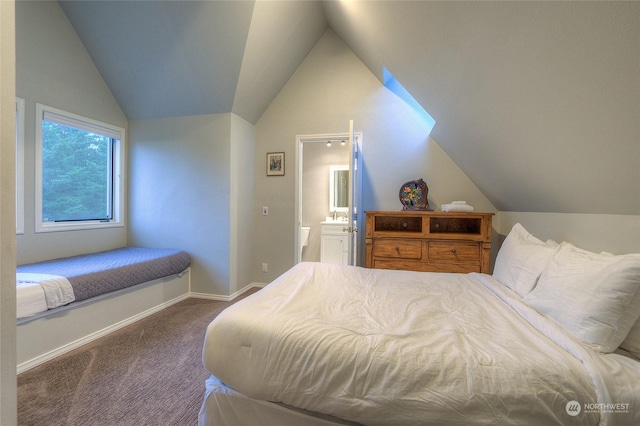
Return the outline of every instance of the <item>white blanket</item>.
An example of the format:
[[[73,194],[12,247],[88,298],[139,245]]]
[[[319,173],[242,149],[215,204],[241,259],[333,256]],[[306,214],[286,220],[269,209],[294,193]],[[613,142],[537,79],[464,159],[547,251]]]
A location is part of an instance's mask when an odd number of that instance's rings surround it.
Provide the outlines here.
[[[522,303],[517,296],[485,274],[443,274],[377,270],[326,264],[303,263],[296,266],[259,292],[232,306],[208,326],[203,355],[204,364],[213,375],[250,398],[279,402],[368,425],[481,424],[637,424],[640,420],[640,363],[616,354],[601,356],[587,349],[557,326]],[[568,413],[576,400],[581,409],[580,414]],[[621,405],[609,412],[612,403]]]
[[[16,280],[17,318],[21,318],[33,315],[37,313],[65,305],[75,300],[74,292],[70,283],[65,277],[56,275],[28,273],[16,273]]]

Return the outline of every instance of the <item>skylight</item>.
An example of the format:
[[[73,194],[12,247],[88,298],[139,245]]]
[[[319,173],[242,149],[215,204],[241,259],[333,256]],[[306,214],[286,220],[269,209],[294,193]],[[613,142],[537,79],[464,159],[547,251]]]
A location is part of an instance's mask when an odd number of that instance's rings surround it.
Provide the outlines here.
[[[393,92],[402,99],[417,112],[425,121],[428,127],[428,133],[430,133],[436,122],[431,116],[415,99],[389,71],[386,67],[383,67],[383,85]]]

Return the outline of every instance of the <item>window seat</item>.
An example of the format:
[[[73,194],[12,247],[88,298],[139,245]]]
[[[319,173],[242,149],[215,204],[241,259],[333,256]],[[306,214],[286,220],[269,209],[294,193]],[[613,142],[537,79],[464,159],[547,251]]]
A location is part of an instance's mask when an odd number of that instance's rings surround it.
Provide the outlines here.
[[[23,316],[18,319],[18,372],[25,370],[115,330],[188,297],[190,284],[189,268],[191,261],[190,255],[181,250],[125,247],[119,249],[17,266],[17,287],[18,313]]]
[[[103,252],[70,257],[17,266],[17,301],[18,319],[74,302],[81,301],[159,278],[181,273],[190,266],[190,257],[186,252],[173,249],[163,249],[132,247],[126,247]]]

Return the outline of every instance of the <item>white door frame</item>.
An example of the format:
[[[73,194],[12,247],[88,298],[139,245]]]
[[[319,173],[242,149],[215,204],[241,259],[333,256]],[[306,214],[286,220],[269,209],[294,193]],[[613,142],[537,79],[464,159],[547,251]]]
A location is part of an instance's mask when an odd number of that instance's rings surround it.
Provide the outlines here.
[[[302,178],[303,156],[303,143],[316,142],[314,143],[325,142],[329,140],[348,140],[349,132],[343,133],[316,134],[306,135],[296,135],[295,160],[295,192],[294,233],[294,264],[300,263],[300,237],[302,222],[301,218],[302,212]],[[362,132],[355,132],[356,140],[360,153],[357,160],[358,168],[357,181],[353,183],[357,186],[357,206],[361,205],[361,175],[362,168],[361,166]],[[361,215],[358,215],[358,223],[362,219]]]

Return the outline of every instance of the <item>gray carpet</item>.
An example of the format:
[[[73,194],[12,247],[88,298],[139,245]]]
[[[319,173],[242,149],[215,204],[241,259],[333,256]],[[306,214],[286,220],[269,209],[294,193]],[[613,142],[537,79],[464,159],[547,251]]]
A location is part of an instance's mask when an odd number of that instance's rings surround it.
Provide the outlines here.
[[[222,310],[233,303],[198,299],[187,299],[133,324],[37,367],[18,375],[18,425],[71,425],[75,426],[94,425],[109,426],[114,425],[196,425],[198,412],[204,396],[204,382],[209,375],[202,365],[201,352],[206,327]],[[243,296],[257,291],[253,290]]]

